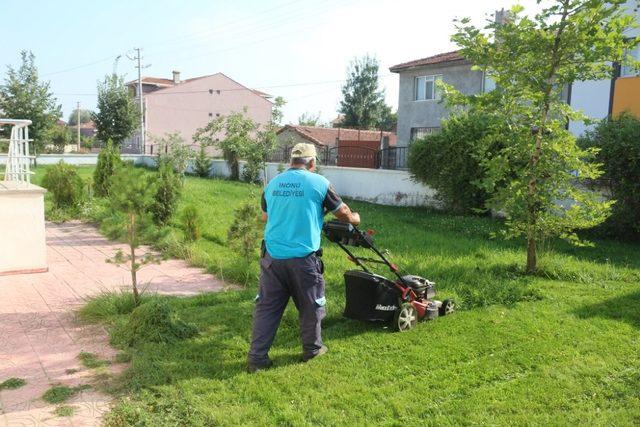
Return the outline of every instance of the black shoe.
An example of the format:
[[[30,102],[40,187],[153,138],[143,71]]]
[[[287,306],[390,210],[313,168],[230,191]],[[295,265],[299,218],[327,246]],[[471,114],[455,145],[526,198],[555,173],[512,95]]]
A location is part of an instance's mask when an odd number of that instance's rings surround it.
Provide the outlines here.
[[[321,356],[325,354],[329,351],[328,347],[327,347],[323,345],[318,351],[318,352],[314,354],[304,355],[303,353],[302,360],[304,362],[306,362],[316,357]]]
[[[255,373],[259,371],[268,369],[272,367],[274,363],[270,360],[267,361],[269,362],[262,364],[257,364],[250,362],[247,363],[247,367],[246,369],[248,373]]]

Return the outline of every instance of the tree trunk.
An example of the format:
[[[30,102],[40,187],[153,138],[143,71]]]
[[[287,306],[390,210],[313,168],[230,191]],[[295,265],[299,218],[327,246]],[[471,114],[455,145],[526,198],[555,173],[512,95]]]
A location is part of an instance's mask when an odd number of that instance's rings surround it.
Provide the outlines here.
[[[232,161],[231,166],[231,180],[235,181],[239,181],[239,162],[237,158]]]
[[[536,244],[536,240],[533,236],[528,238],[527,253],[527,260],[526,273],[535,273],[537,269],[537,263]]]
[[[536,226],[539,213],[539,208],[536,201],[538,172],[536,171],[542,152],[542,140],[550,109],[550,97],[560,60],[560,52],[563,32],[566,25],[566,21],[569,11],[568,9],[569,3],[565,1],[559,28],[555,36],[551,64],[547,80],[547,85],[544,95],[544,101],[540,117],[540,125],[536,133],[534,149],[530,159],[530,163],[532,174],[528,182],[529,210],[529,219],[527,241],[527,264],[526,269],[527,273],[534,273],[537,269],[536,240],[537,231]]]
[[[137,286],[137,269],[136,265],[135,244],[136,235],[135,230],[135,214],[130,214],[130,247],[131,269],[130,267],[131,274],[134,303],[136,307],[139,305],[139,294]]]

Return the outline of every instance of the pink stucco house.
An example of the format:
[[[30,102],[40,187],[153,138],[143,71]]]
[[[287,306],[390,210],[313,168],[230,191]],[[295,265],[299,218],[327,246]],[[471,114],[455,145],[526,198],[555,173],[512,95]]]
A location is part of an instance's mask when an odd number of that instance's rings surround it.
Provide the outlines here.
[[[173,71],[173,79],[150,77],[142,77],[142,90],[145,108],[146,147],[145,152],[150,153],[154,144],[154,138],[162,137],[167,133],[179,133],[189,145],[193,144],[193,136],[197,129],[202,127],[215,118],[246,109],[246,114],[261,126],[270,121],[273,104],[270,100],[271,96],[263,92],[249,88],[221,73],[181,80],[179,72]],[[137,98],[137,80],[126,83]]]

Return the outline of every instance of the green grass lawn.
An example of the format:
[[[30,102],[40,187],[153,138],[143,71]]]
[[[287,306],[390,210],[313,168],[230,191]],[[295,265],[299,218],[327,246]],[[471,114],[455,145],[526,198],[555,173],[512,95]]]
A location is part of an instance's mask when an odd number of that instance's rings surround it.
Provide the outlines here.
[[[226,232],[233,218],[233,209],[249,197],[258,202],[260,187],[224,181],[187,178],[180,205],[195,203],[205,218],[204,238],[194,244],[183,244],[179,224],[172,224],[160,246],[229,281],[246,285],[245,289],[187,298],[166,298],[181,319],[196,324],[201,332],[195,337],[169,344],[140,344],[129,350],[132,367],[120,378],[119,399],[106,421],[107,425],[201,425],[224,424],[334,425],[503,424],[567,424],[632,425],[640,422],[640,247],[599,240],[593,248],[573,248],[561,242],[545,242],[539,276],[528,276],[521,273],[525,258],[523,242],[494,240],[489,235],[499,228],[499,222],[485,218],[456,217],[415,208],[395,208],[355,202],[350,204],[362,214],[363,227],[376,229],[376,240],[406,270],[437,282],[439,297],[455,297],[462,309],[451,316],[420,324],[414,330],[398,335],[381,326],[344,319],[341,315],[344,304],[342,273],[352,266],[338,248],[325,242],[328,312],[322,333],[331,353],[307,364],[298,363],[300,353],[297,314],[292,304],[287,310],[271,353],[275,368],[252,376],[243,371],[249,343],[253,302],[257,286],[257,262],[247,266],[226,245]],[[102,319],[115,331],[127,315],[108,314]],[[90,169],[81,169],[83,177],[90,175]]]

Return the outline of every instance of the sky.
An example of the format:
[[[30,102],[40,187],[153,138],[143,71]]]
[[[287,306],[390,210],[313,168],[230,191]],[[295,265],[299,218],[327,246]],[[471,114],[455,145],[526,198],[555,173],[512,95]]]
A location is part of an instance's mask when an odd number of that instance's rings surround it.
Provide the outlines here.
[[[509,7],[517,0],[313,0],[156,0],[152,1],[132,0],[88,1],[0,0],[0,15],[4,17],[0,32],[3,42],[0,75],[2,81],[8,65],[19,66],[21,49],[34,52],[41,80],[50,81],[52,91],[62,106],[65,121],[80,101],[81,108],[95,109],[97,81],[115,70],[129,81],[137,78],[132,48],[142,48],[145,76],[171,78],[172,69],[180,71],[182,79],[222,72],[244,85],[285,99],[284,118],[285,123],[296,123],[302,113],[320,114],[321,120],[327,122],[336,117],[349,62],[355,57],[367,54],[378,58],[380,83],[385,90],[387,103],[396,109],[398,101],[398,75],[389,72],[389,66],[456,49],[449,36],[454,32],[453,18],[471,17],[480,26],[496,10]],[[525,7],[535,7],[535,0],[520,0]]]

